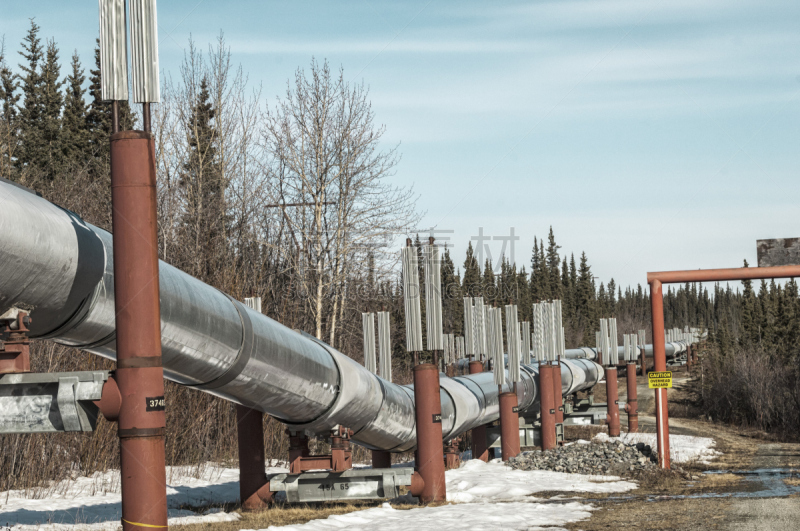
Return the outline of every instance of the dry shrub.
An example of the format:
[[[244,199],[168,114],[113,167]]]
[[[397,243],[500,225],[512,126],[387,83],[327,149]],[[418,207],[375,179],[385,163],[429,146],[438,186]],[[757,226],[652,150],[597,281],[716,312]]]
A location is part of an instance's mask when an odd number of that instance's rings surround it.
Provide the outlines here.
[[[741,347],[724,354],[714,348],[704,357],[700,373],[701,399],[704,410],[712,419],[769,432],[785,439],[797,439],[800,434],[800,371],[796,359],[783,357],[758,347]]]

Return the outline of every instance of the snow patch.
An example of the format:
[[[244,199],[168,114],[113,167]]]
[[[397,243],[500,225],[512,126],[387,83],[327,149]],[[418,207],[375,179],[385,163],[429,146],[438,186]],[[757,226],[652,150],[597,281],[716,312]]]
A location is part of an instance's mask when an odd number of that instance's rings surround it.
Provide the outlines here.
[[[526,502],[510,502],[506,503],[454,504],[435,507],[423,507],[406,510],[395,510],[388,504],[374,508],[342,515],[335,515],[323,520],[316,520],[300,525],[279,527],[269,526],[268,531],[321,531],[346,529],[350,531],[372,531],[378,529],[413,529],[417,531],[443,531],[473,529],[534,530],[543,530],[556,531],[553,527],[589,518],[593,509],[590,505],[573,502],[561,504],[542,504]]]
[[[54,484],[44,492],[40,489],[36,492],[15,490],[0,493],[0,523],[10,526],[0,528],[21,531],[37,530],[48,531],[79,529],[84,530],[116,530],[120,527],[121,507],[119,471],[109,471]],[[232,468],[225,468],[209,465],[200,469],[189,467],[167,467],[167,492],[169,524],[210,523],[239,520],[238,514],[223,512],[219,509],[201,509],[210,505],[218,505],[237,502],[239,497],[239,470]],[[267,473],[280,473],[289,471],[285,467],[275,466],[267,469]]]
[[[686,463],[695,461],[705,464],[723,454],[714,449],[715,441],[711,438],[669,434],[670,460],[675,463]],[[604,442],[612,440],[618,440],[628,444],[644,443],[651,446],[655,453],[657,445],[656,434],[652,433],[622,433],[619,438],[612,438],[604,433],[598,433],[593,440]]]
[[[554,491],[603,493],[628,491],[636,488],[636,483],[624,481],[615,476],[595,476],[538,470],[528,471],[512,469],[497,459],[488,463],[478,460],[467,461],[458,469],[446,471],[447,495],[448,501],[463,503],[482,501],[522,501],[537,492]]]

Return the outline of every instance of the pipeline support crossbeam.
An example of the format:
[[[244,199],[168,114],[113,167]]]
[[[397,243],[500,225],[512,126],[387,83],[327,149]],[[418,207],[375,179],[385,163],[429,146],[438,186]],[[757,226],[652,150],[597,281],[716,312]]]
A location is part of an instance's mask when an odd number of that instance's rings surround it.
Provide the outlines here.
[[[674,283],[731,281],[742,280],[788,278],[800,277],[800,265],[757,268],[736,268],[649,272],[647,278],[651,293],[651,305],[654,367],[655,371],[666,371],[666,354],[664,332],[663,294],[662,285]],[[669,436],[667,389],[655,389],[657,437],[659,463],[662,468],[670,469]]]

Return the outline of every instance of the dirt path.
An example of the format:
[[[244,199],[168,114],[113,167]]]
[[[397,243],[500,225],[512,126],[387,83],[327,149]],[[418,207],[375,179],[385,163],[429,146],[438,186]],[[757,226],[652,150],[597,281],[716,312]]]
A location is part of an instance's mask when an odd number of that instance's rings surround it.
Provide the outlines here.
[[[709,529],[732,530],[800,530],[800,444],[771,443],[744,433],[737,429],[696,418],[679,418],[683,407],[688,413],[686,378],[676,375],[676,388],[670,391],[670,411],[676,415],[670,418],[671,434],[713,437],[722,455],[708,465],[692,464],[682,466],[688,478],[674,474],[642,481],[639,488],[627,496],[592,501],[597,508],[590,520],[566,526],[572,530],[596,530],[620,527],[641,530],[685,530]],[[653,392],[645,384],[637,386],[640,411],[639,422],[641,432],[655,432],[655,419],[653,415]],[[623,432],[627,427],[627,415],[621,414]],[[624,400],[626,392],[623,384],[620,388],[620,401]]]

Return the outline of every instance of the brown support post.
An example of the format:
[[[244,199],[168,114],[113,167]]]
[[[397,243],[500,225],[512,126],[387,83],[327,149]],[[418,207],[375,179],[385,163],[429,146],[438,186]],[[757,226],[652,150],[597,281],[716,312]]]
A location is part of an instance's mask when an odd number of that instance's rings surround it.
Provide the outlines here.
[[[473,458],[488,462],[489,458],[488,453],[488,448],[486,436],[486,426],[482,425],[471,430],[472,445],[471,448]],[[483,372],[483,363],[479,361],[469,361],[469,374],[475,374]]]
[[[607,423],[609,430],[609,436],[614,437],[619,437],[620,433],[620,422],[618,392],[617,367],[606,367],[605,372],[607,391]]]
[[[415,403],[415,413],[417,437],[417,457],[416,468],[424,481],[424,485],[420,498],[420,503],[442,502],[446,501],[445,471],[442,438],[441,405],[439,375],[438,367],[432,364],[419,364],[413,368]]]
[[[517,394],[513,392],[507,392],[499,395],[502,461],[507,461],[511,458],[520,455],[520,439],[519,426],[518,403]]]
[[[372,469],[391,468],[391,453],[387,451],[376,450],[372,450]]]
[[[562,378],[561,377],[561,365],[559,361],[552,365],[551,371],[553,380],[553,391],[555,415],[555,424],[563,423],[564,417]]]
[[[539,367],[540,407],[541,415],[541,430],[542,450],[548,450],[556,447],[556,426],[555,407],[553,391],[553,381],[552,372],[553,366],[546,362],[540,362]]]
[[[634,433],[638,432],[638,410],[637,389],[636,366],[636,362],[631,362],[627,364],[627,372],[626,376],[627,380],[627,401],[625,409],[628,416],[628,429],[630,433]]]
[[[238,448],[240,475],[240,498],[243,511],[258,511],[266,508],[272,500],[273,494],[270,490],[265,470],[265,449],[263,435],[263,416],[262,412],[240,405],[236,405],[237,422]]]
[[[651,294],[651,306],[654,366],[655,372],[666,371],[666,363],[664,329],[663,298],[662,285],[661,281],[655,279],[650,282]],[[661,468],[670,469],[669,433],[668,414],[667,389],[661,388],[655,390],[657,442],[659,464]]]
[[[16,317],[0,320],[0,374],[30,373],[30,341],[28,337],[29,327],[32,320],[26,312],[20,310]]]
[[[298,474],[302,472],[302,457],[309,457],[310,453],[308,445],[308,437],[301,432],[292,432],[287,429],[286,432],[289,436],[289,468],[291,474]]]
[[[120,450],[123,531],[167,527],[167,514],[164,429],[165,425],[164,388],[161,349],[156,203],[155,151],[152,136],[142,131],[124,131],[111,135],[111,177],[117,360],[116,380],[121,396],[121,407],[118,422]]]
[[[453,438],[445,444],[445,461],[446,469],[456,469],[460,467],[461,463],[459,448],[460,437]]]
[[[687,369],[691,369],[693,361],[692,356],[692,349],[691,345],[687,345]]]

